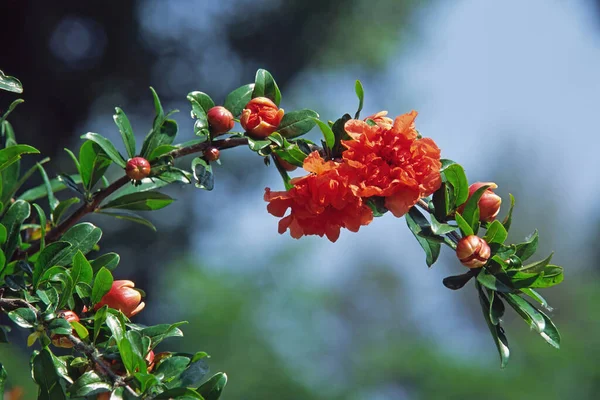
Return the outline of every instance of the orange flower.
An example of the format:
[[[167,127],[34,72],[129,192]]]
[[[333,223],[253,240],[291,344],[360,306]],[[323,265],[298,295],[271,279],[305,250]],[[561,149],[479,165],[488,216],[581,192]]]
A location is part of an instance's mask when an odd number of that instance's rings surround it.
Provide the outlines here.
[[[275,131],[279,125],[284,115],[284,110],[279,108],[272,100],[264,97],[255,97],[245,106],[240,119],[240,123],[249,136],[256,139],[261,139],[265,138]]]
[[[391,129],[394,121],[391,118],[387,117],[388,112],[386,111],[381,111],[373,115],[369,116],[364,119],[365,122],[369,120],[369,119],[376,123],[379,126],[385,129]]]
[[[359,231],[360,226],[369,224],[373,218],[372,210],[363,203],[362,199],[354,193],[350,186],[349,168],[345,164],[332,161],[326,161],[315,151],[304,159],[304,167],[310,174],[304,177],[296,178],[290,182],[295,186],[287,191],[271,192],[270,188],[265,189],[264,199],[268,202],[267,211],[277,217],[283,217],[279,223],[279,233],[283,233],[289,228],[291,236],[297,239],[305,235],[326,235],[333,243],[339,238],[340,228],[346,228],[353,232]],[[291,213],[284,217],[289,207]]]
[[[383,119],[383,113],[374,114],[376,125],[372,126],[363,121],[352,119],[345,124],[345,130],[352,139],[341,141],[347,150],[343,152],[343,159],[354,171],[358,182],[352,188],[358,196],[365,197],[378,196],[385,197],[385,206],[397,217],[404,215],[421,198],[430,195],[441,186],[440,167],[440,150],[432,139],[427,138],[419,139],[413,123],[418,113],[414,111],[396,118],[391,128]]]
[[[109,307],[120,311],[129,318],[137,314],[145,307],[145,303],[140,301],[142,297],[140,292],[134,289],[135,285],[134,282],[127,280],[115,280],[109,292],[103,296],[99,303],[95,305],[94,309],[97,310],[106,304]]]

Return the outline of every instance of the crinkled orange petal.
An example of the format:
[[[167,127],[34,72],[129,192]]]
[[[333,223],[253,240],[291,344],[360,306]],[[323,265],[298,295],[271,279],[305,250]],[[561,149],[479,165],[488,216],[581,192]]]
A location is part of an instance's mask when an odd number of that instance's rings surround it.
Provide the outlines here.
[[[399,190],[394,194],[390,196],[385,198],[385,206],[395,217],[400,217],[407,213],[411,207],[413,207],[417,202],[419,198],[419,192],[411,188],[405,188],[405,190]]]

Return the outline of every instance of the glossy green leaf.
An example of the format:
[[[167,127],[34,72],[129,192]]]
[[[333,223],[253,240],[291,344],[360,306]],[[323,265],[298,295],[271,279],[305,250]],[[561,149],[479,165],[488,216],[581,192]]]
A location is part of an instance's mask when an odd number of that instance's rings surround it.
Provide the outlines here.
[[[440,243],[420,236],[423,228],[429,226],[429,223],[422,214],[416,207],[412,207],[405,216],[409,228],[425,252],[426,256],[426,262],[429,268],[433,265],[439,256],[441,248]]]
[[[98,214],[106,215],[115,218],[128,221],[137,223],[145,226],[149,228],[154,231],[157,231],[156,227],[150,221],[143,217],[135,213],[122,210],[117,212],[97,211]]]
[[[107,253],[95,259],[90,262],[93,272],[95,273],[100,270],[101,267],[104,267],[110,271],[113,271],[118,265],[120,261],[120,256],[116,253],[110,252],[112,253]]]
[[[136,149],[135,136],[129,120],[124,112],[121,108],[117,107],[115,109],[115,113],[113,116],[114,121],[118,128],[123,140],[129,158],[132,158],[136,156]]]
[[[8,236],[8,233],[6,227],[2,224],[0,224],[0,245],[5,244]]]
[[[0,89],[16,93],[23,93],[23,87],[20,81],[16,77],[5,75],[0,69]]]
[[[144,211],[157,210],[165,207],[172,203],[174,200],[169,196],[160,192],[152,191],[145,191],[125,195],[107,203],[100,208],[105,209],[120,209]]]
[[[45,241],[47,222],[46,214],[45,213],[39,205],[34,203],[35,204],[32,204],[37,213],[39,219],[40,225],[40,250],[43,250],[45,247]]]
[[[489,301],[480,285],[476,284],[479,296],[480,303],[484,317],[500,356],[501,364],[501,368],[504,368],[507,364],[510,355],[510,351],[508,346],[508,342],[503,329],[499,323],[495,325],[490,319],[489,313],[490,305]]]
[[[538,332],[542,332],[545,326],[545,321],[543,315],[537,309],[524,299],[519,296],[515,294],[509,293],[502,295],[506,301],[532,328]]]
[[[164,144],[166,145],[161,145],[154,149],[151,153],[148,158],[148,161],[153,161],[178,148],[178,147],[172,145],[168,145]]]
[[[472,272],[474,270],[470,270],[470,271],[464,274],[454,276],[450,276],[443,279],[442,283],[449,289],[454,290],[458,290],[465,286],[476,274]]]
[[[504,305],[502,301],[495,291],[488,289],[487,291],[490,304],[489,313],[490,322],[495,325],[499,325],[501,317],[504,315],[505,309]]]
[[[195,91],[188,93],[187,98],[190,102],[193,100],[199,104],[206,113],[213,107],[215,106],[215,104],[211,97],[207,94],[203,92],[198,91]]]
[[[456,212],[455,215],[455,219],[464,237],[469,236],[474,234],[473,230],[470,224],[464,219],[460,213]]]
[[[111,160],[101,146],[93,141],[89,140],[89,141],[84,142],[80,148],[79,157],[81,178],[83,185],[88,191],[92,189],[95,184],[100,180],[112,162]]]
[[[284,115],[278,127],[277,131],[284,137],[289,139],[301,136],[309,132],[314,127],[319,116],[315,111],[307,109],[292,111]]]
[[[532,289],[528,288],[523,288],[519,290],[524,294],[528,296],[550,311],[552,311],[552,309],[549,305],[547,301],[536,291]]]
[[[47,174],[44,168],[41,164],[37,163],[37,167],[42,177],[45,186],[46,192],[46,196],[48,197],[49,207],[52,213],[59,203],[52,190],[51,184]]]
[[[198,392],[202,395],[205,400],[218,400],[220,397],[225,386],[227,382],[227,376],[225,373],[219,372],[212,377],[206,382],[198,388]]]
[[[489,289],[500,292],[506,293],[510,293],[515,290],[511,287],[510,279],[505,274],[500,273],[495,275],[486,270],[488,269],[482,268],[477,276],[477,281],[483,286]]]
[[[117,344],[121,358],[126,369],[129,373],[140,372],[146,372],[146,363],[144,357],[145,356],[142,341],[142,337],[139,332],[130,330],[125,332],[123,339],[119,340]]]
[[[432,197],[432,202],[434,207],[434,211],[433,215],[440,221],[444,221],[450,212],[450,204],[451,200],[450,191],[454,189],[446,182],[442,182],[442,183],[439,189],[435,191]]]
[[[530,285],[527,287],[534,288],[545,288],[554,286],[560,283],[564,280],[564,272],[562,267],[554,265],[548,265],[544,267],[541,275]]]
[[[31,202],[42,198],[47,195],[46,185],[42,184],[26,191],[19,196],[18,197],[19,200],[23,200]],[[66,185],[57,178],[55,178],[50,180],[51,189],[53,193],[56,193],[65,189],[66,189]],[[77,184],[82,183],[81,177],[77,174],[75,175],[69,175]]]
[[[59,301],[55,308],[60,309],[58,310],[65,308],[70,301],[72,301],[72,295],[74,290],[74,286],[73,281],[71,277],[67,272],[61,272],[52,276],[51,276],[50,280],[54,282],[59,282],[61,286],[61,290],[59,292]]]
[[[355,119],[359,119],[360,115],[361,110],[362,112],[364,101],[364,89],[362,84],[360,80],[356,80],[355,85],[355,92],[359,101],[359,105],[354,117]]]
[[[77,321],[71,321],[70,324],[72,328],[80,339],[85,340],[89,335],[89,333],[86,327],[79,322]]]
[[[502,222],[507,232],[509,230],[512,223],[512,215],[515,204],[515,199],[513,195],[509,193],[510,201],[510,208],[506,216]]]
[[[91,284],[93,279],[93,271],[92,267],[90,263],[85,256],[81,251],[77,251],[73,258],[72,267],[69,272],[73,280],[73,284],[76,285],[81,282],[88,284]]]
[[[192,118],[195,118],[194,127],[193,127],[195,135],[202,137],[207,137],[210,133],[209,129],[209,125],[207,115],[201,105],[194,100],[190,100],[192,107],[192,113],[191,111]]]
[[[95,343],[101,331],[102,327],[106,321],[108,317],[108,306],[104,305],[95,312],[94,317],[94,331],[93,342]],[[113,324],[116,322],[111,320],[111,323]]]
[[[467,223],[471,226],[474,232],[477,232],[479,224],[479,219],[480,213],[478,203],[480,199],[483,194],[489,187],[489,185],[484,185],[476,191],[468,199],[464,208],[462,215]]]
[[[178,378],[170,382],[171,387],[179,386],[186,387],[191,387],[199,385],[209,371],[209,368],[205,357],[202,357],[194,361],[192,360],[186,369],[180,374]]]
[[[187,368],[190,363],[190,358],[185,356],[174,355],[170,357],[163,360],[158,366],[155,370],[154,374],[164,374],[164,378],[163,382],[167,383],[167,384],[175,379]],[[169,385],[168,387],[174,387]]]
[[[141,333],[151,339],[151,347],[153,348],[157,346],[160,342],[167,338],[172,337],[182,337],[183,333],[178,327],[188,322],[180,322],[173,324],[161,324],[149,327],[142,329]]]
[[[81,136],[81,138],[94,142],[100,146],[100,147],[113,162],[123,168],[125,168],[126,164],[124,157],[120,154],[111,141],[99,134],[91,132],[89,132]]]
[[[8,312],[8,317],[16,324],[23,328],[31,328],[35,326],[37,322],[37,317],[35,312],[31,309],[27,307],[22,307],[24,308],[19,308],[12,311]]]
[[[551,253],[548,257],[540,261],[539,261],[526,265],[519,269],[520,271],[530,273],[538,273],[543,271],[545,267],[549,264],[552,258],[554,253]]]
[[[20,240],[20,232],[21,226],[26,219],[30,217],[31,209],[29,203],[22,200],[18,200],[13,203],[3,217],[1,222],[5,227],[7,231],[7,239],[2,248],[7,259],[10,260]]]
[[[87,371],[82,375],[69,387],[69,391],[72,397],[76,398],[96,395],[105,392],[110,392],[113,386],[105,381],[106,378],[102,378],[99,374],[94,371]]]
[[[79,250],[84,254],[86,254],[93,249],[100,239],[102,235],[102,231],[91,223],[85,222],[76,225],[71,228],[61,237],[61,241],[67,242],[71,244],[70,248],[66,249],[61,253],[62,257],[57,261],[56,265],[64,266],[70,264],[76,252]]]
[[[59,224],[62,217],[68,210],[70,207],[80,202],[80,198],[74,197],[60,202],[57,207],[56,207],[52,213],[52,219],[54,223],[55,224]]]
[[[486,234],[484,238],[488,244],[495,243],[503,244],[507,237],[508,233],[502,223],[496,220],[488,226]]]
[[[152,86],[150,89],[153,97],[153,101],[156,115],[154,121],[153,125],[153,129],[155,130],[161,125],[165,118],[165,114],[158,95]]]
[[[57,318],[53,320],[48,324],[48,329],[52,335],[53,334],[64,335],[68,335],[72,333],[72,328],[69,322],[62,318]]]
[[[439,235],[444,235],[448,233],[456,231],[458,228],[457,226],[449,225],[450,224],[441,223],[436,219],[434,215],[431,215],[431,229],[434,234]]]
[[[195,180],[195,186],[201,189],[210,190],[214,189],[214,177],[211,165],[207,163],[204,159],[198,157],[193,159],[191,166]]]
[[[236,89],[227,95],[224,103],[224,107],[230,111],[236,118],[240,116],[247,103],[251,100],[255,84],[247,84]]]
[[[69,176],[65,174],[58,174],[60,175],[56,178],[65,184],[67,188],[76,193],[79,195],[85,195],[85,193],[73,179]]]
[[[314,120],[320,129],[324,137],[325,141],[326,144],[329,149],[332,149],[335,144],[335,136],[330,126],[324,122],[316,118]]]
[[[279,89],[272,75],[268,71],[263,69],[259,69],[256,73],[255,80],[255,84],[252,93],[252,98],[261,97],[265,97],[271,99],[278,107],[281,100],[281,94]]]
[[[178,131],[178,126],[175,120],[167,119],[159,126],[150,131],[143,143],[141,154],[142,157],[146,158],[157,148],[163,145],[171,145],[175,139]]]
[[[53,266],[57,265],[65,256],[71,247],[70,243],[63,241],[58,241],[50,244],[43,249],[35,262],[33,274],[33,282],[34,288],[37,288],[41,278],[45,272]]]
[[[61,378],[58,373],[51,353],[48,348],[43,348],[38,354],[34,356],[32,361],[33,367],[32,366],[33,377],[39,388],[38,400],[59,400],[68,398],[67,394],[64,392],[63,387],[60,382]]]
[[[66,148],[62,149],[67,153],[73,162],[78,172],[80,171],[80,165],[79,161],[75,155],[70,149]]]
[[[113,277],[110,271],[106,268],[102,266],[98,272],[95,277],[93,286],[92,291],[91,300],[92,304],[97,304],[102,298],[111,288],[113,283]]]
[[[525,242],[516,245],[516,250],[515,254],[523,261],[529,259],[537,250],[539,238],[537,228],[531,235],[526,238]]]
[[[452,187],[449,208],[452,210],[466,202],[469,196],[469,185],[464,170],[462,166],[453,162],[454,161],[444,160],[450,162],[441,169],[442,180],[447,183]]]

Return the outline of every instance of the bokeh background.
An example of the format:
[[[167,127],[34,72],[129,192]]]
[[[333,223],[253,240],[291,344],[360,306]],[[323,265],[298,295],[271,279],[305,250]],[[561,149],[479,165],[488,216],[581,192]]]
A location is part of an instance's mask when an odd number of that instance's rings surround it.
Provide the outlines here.
[[[270,69],[283,91],[283,109],[313,108],[327,120],[355,110],[354,79],[362,80],[366,93],[365,116],[385,108],[395,115],[418,109],[417,129],[437,142],[444,157],[461,161],[470,180],[496,181],[502,196],[513,193],[518,201],[510,239],[517,242],[537,227],[541,235],[540,258],[555,249],[555,263],[566,267],[565,283],[543,293],[555,308],[552,315],[562,332],[563,349],[554,351],[511,312],[504,318],[513,355],[508,367],[501,371],[496,350],[485,325],[472,283],[457,293],[444,288],[441,279],[464,271],[448,251],[431,270],[426,267],[423,253],[402,220],[387,214],[356,234],[344,231],[335,245],[319,237],[299,240],[277,234],[277,220],[266,212],[262,196],[265,185],[278,190],[283,186],[274,168],[266,168],[255,154],[241,148],[224,152],[213,193],[186,187],[168,188],[178,203],[148,216],[160,228],[157,234],[140,226],[96,217],[90,219],[104,229],[102,251],[116,251],[123,257],[115,277],[131,279],[147,291],[147,309],[136,320],[147,324],[188,320],[183,339],[168,342],[169,349],[209,352],[212,372],[226,371],[230,379],[223,399],[351,399],[597,399],[600,388],[600,288],[598,280],[599,188],[597,166],[600,77],[600,9],[597,1],[493,0],[213,0],[64,1],[56,2],[0,1],[0,68],[23,81],[25,102],[11,117],[20,142],[33,144],[52,157],[49,174],[74,171],[62,148],[79,146],[81,134],[92,131],[120,140],[111,116],[116,105],[125,109],[141,142],[154,117],[149,86],[156,88],[166,108],[177,108],[181,142],[194,136],[185,95],[192,90],[206,91],[219,103],[230,90],[253,80],[256,68]],[[0,345],[0,359],[10,373],[10,384],[24,386],[33,399],[26,349]],[[16,96],[2,92],[0,108],[5,108]]]

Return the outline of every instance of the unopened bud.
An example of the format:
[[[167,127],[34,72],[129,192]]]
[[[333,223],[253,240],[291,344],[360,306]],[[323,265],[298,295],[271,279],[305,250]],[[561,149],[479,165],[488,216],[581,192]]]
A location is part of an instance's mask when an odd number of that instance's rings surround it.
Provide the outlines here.
[[[210,162],[216,161],[220,158],[220,153],[219,149],[213,146],[211,146],[204,150],[203,154],[206,160]]]
[[[125,168],[126,174],[131,180],[139,181],[149,176],[151,169],[150,163],[146,159],[142,157],[135,157],[128,160]]]
[[[214,136],[225,133],[229,131],[233,128],[235,123],[234,118],[232,114],[229,110],[222,106],[215,106],[208,110],[207,117],[211,134]]]
[[[469,268],[478,268],[484,266],[487,262],[491,255],[491,249],[485,240],[475,235],[471,235],[461,239],[457,244],[456,253],[458,258],[463,265]]]

